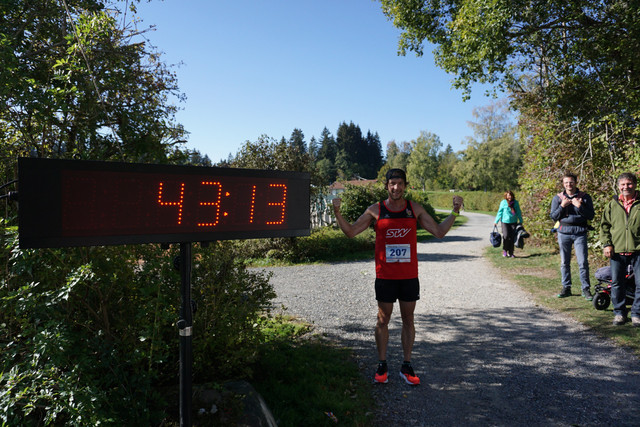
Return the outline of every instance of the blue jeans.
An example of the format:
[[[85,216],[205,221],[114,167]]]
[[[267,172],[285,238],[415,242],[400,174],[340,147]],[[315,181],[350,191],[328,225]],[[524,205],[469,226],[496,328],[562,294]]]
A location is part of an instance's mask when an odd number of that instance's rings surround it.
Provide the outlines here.
[[[640,317],[640,253],[637,252],[632,255],[628,256],[617,254],[613,254],[610,261],[612,280],[611,297],[614,315],[627,315],[627,309],[625,303],[625,296],[626,292],[625,285],[625,276],[627,272],[627,266],[630,264],[634,273],[635,283],[635,298],[631,310],[631,317]]]
[[[576,235],[559,233],[557,236],[559,245],[561,258],[561,267],[562,285],[563,289],[571,287],[571,256],[572,246],[574,246],[578,265],[582,291],[590,290],[589,266],[588,257],[587,234],[585,233]]]

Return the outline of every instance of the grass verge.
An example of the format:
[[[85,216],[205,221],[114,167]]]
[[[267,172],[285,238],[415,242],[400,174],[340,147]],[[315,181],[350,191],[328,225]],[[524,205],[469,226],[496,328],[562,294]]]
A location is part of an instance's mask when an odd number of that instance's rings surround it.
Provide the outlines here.
[[[515,259],[501,257],[502,249],[489,247],[484,253],[504,275],[512,279],[525,290],[532,295],[536,303],[563,313],[573,318],[586,326],[596,333],[632,350],[640,357],[640,328],[633,328],[630,323],[622,326],[612,326],[613,315],[611,305],[605,310],[596,310],[591,302],[584,299],[580,294],[580,282],[577,263],[572,261],[572,270],[573,296],[566,298],[559,298],[555,296],[561,291],[560,259],[558,254],[551,248],[540,248],[534,247],[517,250]],[[595,270],[592,266],[590,270],[592,290],[597,281],[594,276]]]
[[[361,376],[350,349],[338,347],[320,336],[312,334],[308,325],[298,322],[291,318],[280,316],[268,321],[263,327],[268,340],[260,349],[260,357],[255,369],[254,386],[264,398],[280,427],[306,425],[321,426],[338,424],[349,426],[366,426],[372,423],[372,409],[374,404],[370,391],[370,387]]]

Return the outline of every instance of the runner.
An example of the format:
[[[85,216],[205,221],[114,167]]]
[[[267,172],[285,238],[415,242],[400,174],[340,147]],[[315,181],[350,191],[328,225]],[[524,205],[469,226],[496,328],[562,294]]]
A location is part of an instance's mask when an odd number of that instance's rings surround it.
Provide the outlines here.
[[[388,383],[388,370],[386,355],[389,337],[388,326],[395,301],[399,299],[399,304],[402,321],[401,339],[404,359],[400,372],[401,378],[410,385],[420,385],[420,380],[413,370],[411,363],[411,355],[415,337],[414,312],[419,295],[418,267],[416,249],[418,224],[438,238],[444,237],[453,224],[463,204],[462,197],[453,196],[453,209],[450,215],[439,225],[420,204],[408,201],[404,197],[407,184],[405,171],[398,169],[392,169],[387,172],[385,186],[388,192],[388,198],[367,208],[363,214],[352,224],[346,221],[340,213],[341,199],[333,199],[333,206],[337,222],[344,233],[351,238],[364,231],[374,222],[376,232],[375,255],[376,273],[375,288],[378,310],[375,337],[379,361],[377,370],[374,376],[374,383]]]

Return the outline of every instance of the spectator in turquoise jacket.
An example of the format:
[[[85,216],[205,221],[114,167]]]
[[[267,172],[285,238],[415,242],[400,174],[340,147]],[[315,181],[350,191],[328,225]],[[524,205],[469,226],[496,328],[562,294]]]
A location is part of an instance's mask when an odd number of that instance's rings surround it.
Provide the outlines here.
[[[503,256],[514,258],[514,246],[516,234],[516,226],[523,223],[522,215],[518,201],[516,200],[513,192],[509,190],[505,192],[504,197],[500,204],[495,220],[495,224],[502,223],[503,247]]]

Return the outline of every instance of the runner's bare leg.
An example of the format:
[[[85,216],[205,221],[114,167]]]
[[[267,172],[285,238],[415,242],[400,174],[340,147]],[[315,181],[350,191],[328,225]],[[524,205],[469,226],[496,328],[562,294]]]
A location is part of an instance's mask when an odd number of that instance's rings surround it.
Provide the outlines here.
[[[377,321],[375,331],[375,337],[379,360],[386,360],[386,355],[389,337],[389,332],[388,327],[394,304],[378,301],[378,310]]]
[[[399,301],[400,310],[402,319],[402,330],[401,337],[404,359],[406,361],[411,361],[411,356],[415,338],[414,313],[416,305],[416,301],[409,302],[405,301]]]

